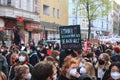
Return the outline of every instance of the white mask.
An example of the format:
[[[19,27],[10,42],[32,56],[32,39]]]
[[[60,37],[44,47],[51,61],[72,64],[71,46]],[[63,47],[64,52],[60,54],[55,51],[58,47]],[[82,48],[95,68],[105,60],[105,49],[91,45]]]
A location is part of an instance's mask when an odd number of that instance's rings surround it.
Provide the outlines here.
[[[80,68],[80,73],[83,74],[85,74],[87,72],[85,68],[83,67]]]
[[[22,52],[25,48],[25,46],[22,46],[21,50]]]
[[[58,56],[56,58],[58,61],[60,57]]]
[[[94,49],[97,49],[97,46],[94,46]]]
[[[43,53],[41,53],[41,56],[44,57],[46,55]]]
[[[120,78],[120,73],[118,72],[111,72],[111,77],[116,80]]]
[[[105,46],[109,47],[111,45],[108,44]]]
[[[97,58],[94,58],[93,61],[95,64],[97,62]]]
[[[39,46],[37,49],[38,50],[40,50]]]
[[[26,58],[23,56],[19,56],[19,60],[20,62],[24,62]]]
[[[83,63],[81,61],[79,64],[79,67],[82,67],[83,65]]]
[[[31,73],[28,73],[25,78],[25,79],[30,80],[32,76]]]
[[[1,52],[4,52],[4,49],[1,49]]]
[[[75,76],[76,72],[77,74],[77,69],[71,69],[70,71],[70,75],[73,76]]]
[[[30,50],[27,50],[27,53],[30,54]]]
[[[57,75],[54,75],[53,78],[53,80],[57,80]]]

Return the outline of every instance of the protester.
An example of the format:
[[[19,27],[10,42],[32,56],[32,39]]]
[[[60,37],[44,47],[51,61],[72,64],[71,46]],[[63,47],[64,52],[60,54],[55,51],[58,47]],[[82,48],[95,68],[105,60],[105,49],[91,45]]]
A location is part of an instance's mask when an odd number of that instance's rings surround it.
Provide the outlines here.
[[[74,58],[70,58],[72,59],[67,59],[62,67],[60,76],[59,76],[58,80],[77,80],[80,76],[81,75],[77,72],[78,64],[78,60]]]
[[[92,80],[97,80],[95,74],[95,70],[92,64],[93,63],[87,62],[83,65],[84,66],[80,68],[80,74],[88,74]]]
[[[109,70],[108,75],[107,73],[108,79],[106,80],[120,80],[120,63],[112,63],[109,68]]]
[[[0,51],[0,71],[4,72],[7,76],[8,74],[8,69],[9,67],[6,59],[5,56],[4,57]]]
[[[9,79],[12,80],[15,76],[15,67],[19,65],[24,65],[24,64],[28,65],[28,66],[30,70],[30,73],[32,71],[33,67],[29,62],[29,57],[27,53],[28,52],[22,51],[20,54],[19,52],[18,59],[16,59],[16,61],[15,65],[11,66],[11,68],[9,72]]]
[[[109,67],[111,63],[110,62],[110,57],[107,53],[104,53],[100,54],[100,55],[98,59],[98,61],[95,66],[96,70],[96,74],[97,80],[105,80],[103,79],[107,76],[104,76],[105,72],[108,71]]]
[[[35,46],[30,46],[30,51],[29,55],[30,59],[29,57],[29,63],[33,66],[37,63],[39,62],[39,58],[37,54]]]
[[[11,80],[30,80],[32,75],[31,74],[29,70],[29,67],[28,66],[24,64],[25,65],[19,65],[15,67],[15,77]]]
[[[32,76],[31,80],[53,80],[54,76],[54,67],[52,62],[46,61],[42,61],[38,63],[34,66],[34,67],[32,71]]]

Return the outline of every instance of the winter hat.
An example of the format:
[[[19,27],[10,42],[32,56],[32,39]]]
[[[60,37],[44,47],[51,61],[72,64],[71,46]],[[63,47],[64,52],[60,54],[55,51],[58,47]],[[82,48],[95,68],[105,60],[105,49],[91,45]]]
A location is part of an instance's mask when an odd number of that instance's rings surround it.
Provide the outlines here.
[[[112,49],[116,52],[119,53],[120,51],[120,47],[118,46],[116,46]]]

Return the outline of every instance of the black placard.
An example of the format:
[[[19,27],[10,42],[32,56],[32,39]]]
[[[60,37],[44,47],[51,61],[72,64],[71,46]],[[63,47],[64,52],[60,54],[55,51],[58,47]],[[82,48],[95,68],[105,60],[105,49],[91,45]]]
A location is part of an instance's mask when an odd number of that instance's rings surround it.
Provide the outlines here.
[[[80,50],[81,48],[81,38],[80,25],[74,25],[70,26],[61,26],[59,29],[60,33],[60,37],[61,47],[63,49],[75,49]]]

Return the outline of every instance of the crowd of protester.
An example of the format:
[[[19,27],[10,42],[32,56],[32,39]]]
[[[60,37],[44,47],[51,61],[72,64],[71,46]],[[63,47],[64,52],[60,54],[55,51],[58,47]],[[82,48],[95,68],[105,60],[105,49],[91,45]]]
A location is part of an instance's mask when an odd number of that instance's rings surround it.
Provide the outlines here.
[[[80,50],[66,49],[65,50],[60,48],[60,45],[58,44],[49,43],[48,45],[44,45],[43,41],[39,41],[37,45],[38,46],[35,46],[35,42],[31,41],[27,44],[21,43],[20,45],[16,45],[13,43],[9,49],[5,44],[1,45],[0,50],[0,80],[120,80],[120,48],[119,44],[115,43],[105,42],[106,43],[92,42],[84,42],[84,44]]]

